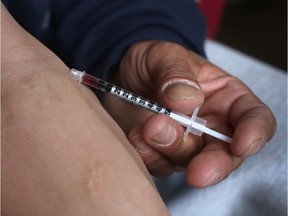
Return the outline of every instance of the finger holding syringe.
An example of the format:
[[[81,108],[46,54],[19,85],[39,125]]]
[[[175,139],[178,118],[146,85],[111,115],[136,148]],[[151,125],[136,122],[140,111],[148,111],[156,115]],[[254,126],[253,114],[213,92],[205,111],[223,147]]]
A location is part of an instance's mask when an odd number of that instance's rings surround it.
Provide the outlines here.
[[[205,133],[228,143],[232,143],[232,139],[229,137],[206,127],[206,121],[196,116],[199,110],[199,107],[196,108],[190,118],[189,117],[179,113],[171,111],[171,110],[155,102],[153,102],[129,91],[116,86],[112,84],[98,78],[90,75],[86,73],[75,69],[71,69],[70,73],[74,79],[93,88],[95,88],[99,90],[113,95],[127,102],[140,107],[148,110],[155,113],[165,114],[183,126],[187,128],[183,138],[187,137],[188,133],[192,133],[199,136]]]

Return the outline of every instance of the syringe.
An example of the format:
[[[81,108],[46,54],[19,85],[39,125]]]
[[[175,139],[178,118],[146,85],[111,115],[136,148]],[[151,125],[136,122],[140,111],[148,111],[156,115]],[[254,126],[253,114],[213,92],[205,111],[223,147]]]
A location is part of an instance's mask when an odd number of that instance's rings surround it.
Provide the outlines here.
[[[213,130],[205,126],[207,121],[201,118],[197,117],[197,114],[199,110],[199,106],[195,109],[191,117],[186,116],[182,114],[171,110],[157,103],[153,102],[138,95],[116,86],[110,83],[90,75],[83,71],[80,71],[75,69],[71,69],[70,73],[74,79],[89,86],[113,95],[124,100],[125,101],[137,106],[144,108],[152,112],[165,114],[186,128],[184,135],[184,139],[191,133],[200,136],[204,133],[208,134],[219,139],[232,144],[232,139],[229,137]]]

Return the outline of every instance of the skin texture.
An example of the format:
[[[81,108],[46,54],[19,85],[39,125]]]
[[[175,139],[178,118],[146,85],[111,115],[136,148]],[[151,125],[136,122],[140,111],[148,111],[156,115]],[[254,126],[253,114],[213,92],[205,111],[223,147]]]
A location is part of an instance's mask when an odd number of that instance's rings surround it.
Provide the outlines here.
[[[1,14],[2,19],[2,143],[2,215],[16,216],[27,215],[70,215],[169,215],[159,195],[142,160],[130,144],[125,135],[119,127],[106,112],[94,95],[89,89],[73,80],[68,73],[69,69],[51,52],[20,27],[13,19],[2,4]]]
[[[147,41],[136,44],[130,48],[122,60],[118,71],[112,79],[117,85],[157,102],[175,111],[177,111],[190,116],[196,106],[202,106],[198,115],[208,121],[208,127],[234,138],[232,145],[223,142],[208,136],[199,137],[191,135],[183,141],[184,129],[168,117],[164,115],[155,115],[150,112],[126,103],[110,95],[106,95],[104,106],[124,130],[128,136],[130,141],[142,158],[150,172],[157,176],[164,176],[178,170],[186,170],[187,180],[190,185],[197,187],[206,187],[217,183],[224,179],[235,169],[239,167],[245,158],[258,152],[273,135],[276,128],[276,121],[269,108],[254,95],[249,88],[239,80],[217,67],[198,55],[176,44],[162,41]]]

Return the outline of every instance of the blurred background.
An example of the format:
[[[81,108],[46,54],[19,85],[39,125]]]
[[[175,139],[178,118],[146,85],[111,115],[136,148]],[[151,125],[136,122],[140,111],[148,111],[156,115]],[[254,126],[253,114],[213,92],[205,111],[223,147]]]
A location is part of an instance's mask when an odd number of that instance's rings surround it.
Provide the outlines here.
[[[199,0],[200,6],[207,20],[208,26],[208,36],[213,39],[219,42],[243,52],[260,60],[270,64],[287,72],[287,0]]]

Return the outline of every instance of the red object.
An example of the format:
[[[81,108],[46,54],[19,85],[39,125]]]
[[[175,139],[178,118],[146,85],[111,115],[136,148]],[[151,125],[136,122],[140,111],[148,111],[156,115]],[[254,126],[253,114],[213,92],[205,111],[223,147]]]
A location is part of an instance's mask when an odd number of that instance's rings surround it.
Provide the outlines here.
[[[215,38],[221,19],[224,9],[226,1],[227,0],[201,0],[199,4],[200,8],[204,15],[205,16],[208,28],[208,31],[207,36],[212,39]]]

